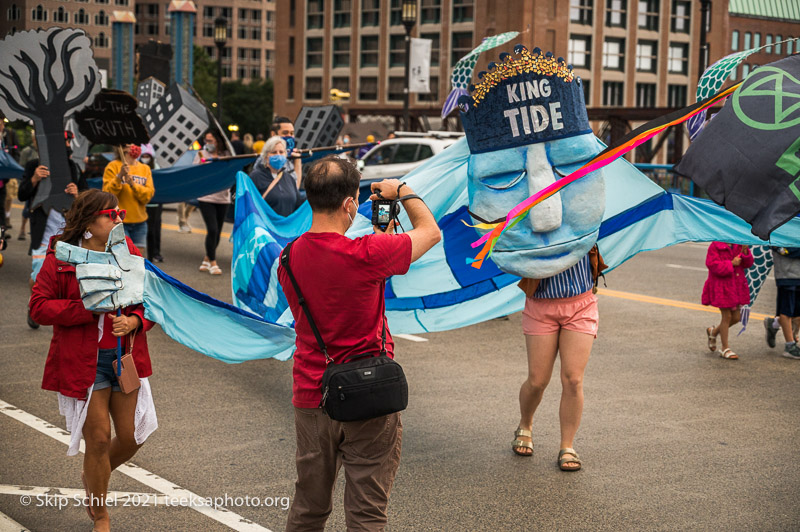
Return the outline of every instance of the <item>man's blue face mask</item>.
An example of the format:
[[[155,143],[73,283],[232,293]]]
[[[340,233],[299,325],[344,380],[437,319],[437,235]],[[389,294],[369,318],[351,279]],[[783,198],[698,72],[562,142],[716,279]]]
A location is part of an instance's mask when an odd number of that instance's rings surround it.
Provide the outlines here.
[[[282,137],[286,144],[287,155],[291,154],[291,153],[294,149],[296,147],[295,138],[294,136],[284,136]]]
[[[589,251],[596,241],[605,208],[605,193],[603,171],[599,170],[590,174],[533,208],[524,220],[505,232],[499,239],[491,258],[502,271],[523,277],[540,279],[550,277],[574,264]],[[468,184],[470,211],[488,222],[503,218],[516,205],[560,178],[569,174],[599,152],[601,148],[591,133],[547,142],[471,155],[468,166]]]

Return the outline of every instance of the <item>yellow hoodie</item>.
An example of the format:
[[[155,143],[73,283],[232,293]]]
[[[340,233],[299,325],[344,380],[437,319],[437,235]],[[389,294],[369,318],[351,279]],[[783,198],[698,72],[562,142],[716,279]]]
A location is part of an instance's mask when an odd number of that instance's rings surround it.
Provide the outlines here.
[[[119,199],[119,208],[127,211],[124,223],[129,224],[144,222],[148,219],[145,207],[153,196],[155,192],[150,167],[138,161],[134,164],[129,166],[129,173],[135,183],[131,185],[125,184],[117,177],[123,165],[121,160],[114,160],[106,166],[103,177],[103,190],[114,194]]]

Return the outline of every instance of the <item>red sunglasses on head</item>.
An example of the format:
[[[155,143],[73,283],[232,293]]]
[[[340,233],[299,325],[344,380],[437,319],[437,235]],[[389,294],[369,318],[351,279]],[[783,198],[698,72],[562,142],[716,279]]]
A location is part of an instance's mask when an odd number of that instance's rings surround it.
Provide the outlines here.
[[[114,209],[105,209],[95,213],[96,216],[107,215],[113,221],[117,220],[122,221],[125,219],[126,214],[126,210],[122,209],[118,210]]]

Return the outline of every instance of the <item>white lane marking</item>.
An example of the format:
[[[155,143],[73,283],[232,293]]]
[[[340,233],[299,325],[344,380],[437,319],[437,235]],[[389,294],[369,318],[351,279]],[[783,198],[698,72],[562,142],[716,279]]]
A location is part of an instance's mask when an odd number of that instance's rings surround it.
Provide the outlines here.
[[[29,532],[29,529],[23,526],[6,515],[0,512],[0,532]]]
[[[393,337],[405,339],[414,342],[427,342],[428,340],[429,339],[418,336],[409,334],[394,334]]]
[[[126,463],[118,467],[117,471],[122,473],[170,498],[184,498],[188,500],[202,500],[206,499],[159,476],[131,463]],[[0,412],[64,444],[69,445],[70,436],[68,431],[55,426],[12,405],[0,399]],[[242,532],[271,532],[270,530],[222,507],[216,508],[209,506],[190,506],[196,511],[234,530]],[[84,452],[84,442],[81,440],[80,452]]]
[[[697,271],[708,272],[707,268],[696,267],[692,266],[687,266],[675,264],[670,264],[668,263],[664,265],[669,268],[680,269],[684,269],[688,270]]]

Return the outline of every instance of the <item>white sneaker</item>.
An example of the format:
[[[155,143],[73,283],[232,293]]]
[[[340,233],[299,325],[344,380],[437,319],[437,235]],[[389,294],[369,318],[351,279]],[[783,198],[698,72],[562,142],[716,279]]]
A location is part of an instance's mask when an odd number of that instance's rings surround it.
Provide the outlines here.
[[[183,223],[185,224],[179,224],[179,229],[177,230],[181,233],[192,233],[192,227],[187,223]]]

